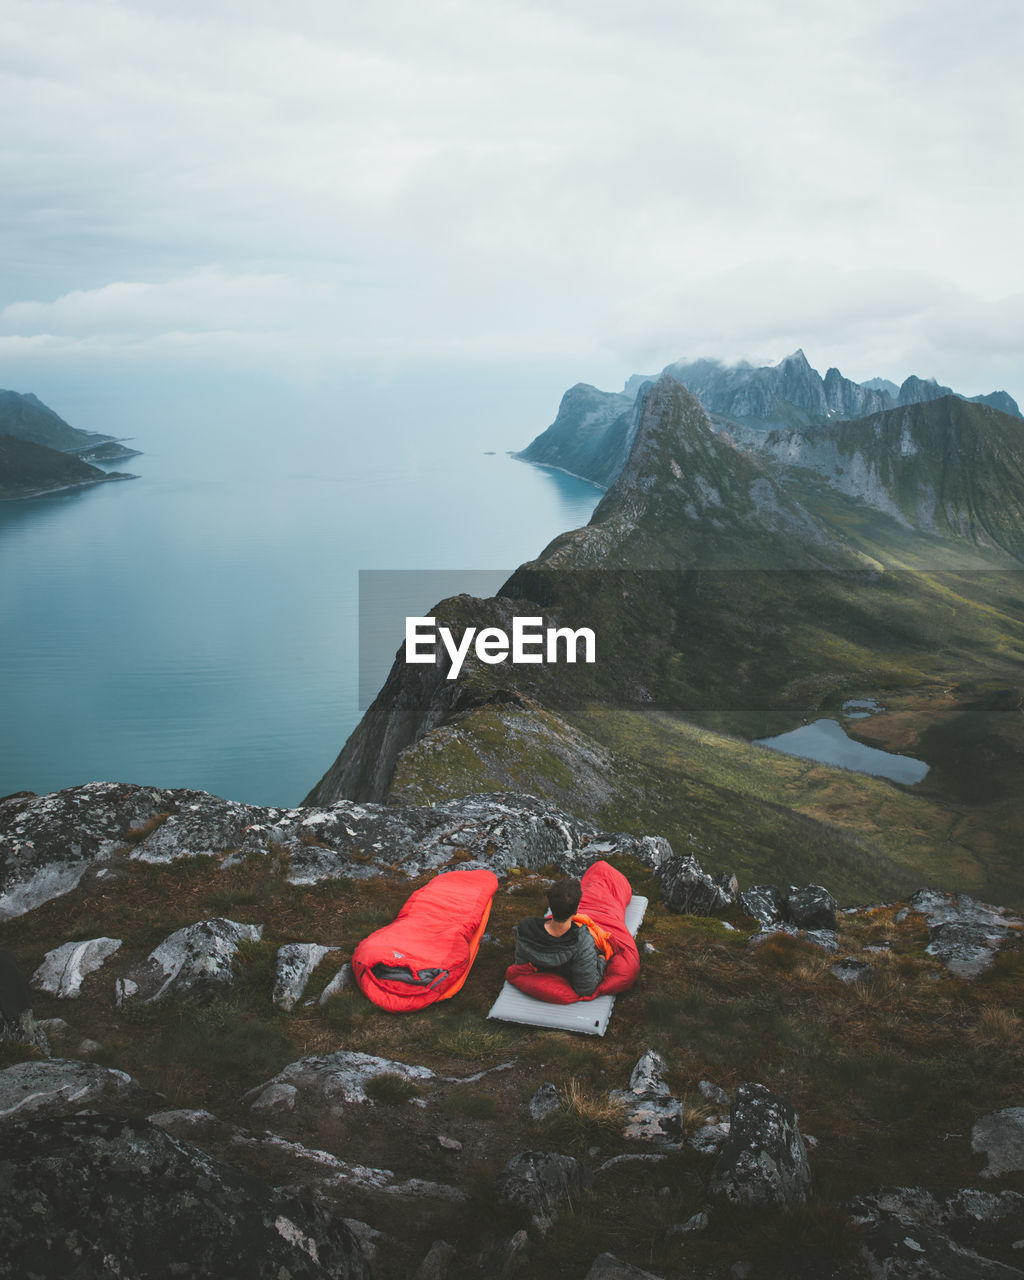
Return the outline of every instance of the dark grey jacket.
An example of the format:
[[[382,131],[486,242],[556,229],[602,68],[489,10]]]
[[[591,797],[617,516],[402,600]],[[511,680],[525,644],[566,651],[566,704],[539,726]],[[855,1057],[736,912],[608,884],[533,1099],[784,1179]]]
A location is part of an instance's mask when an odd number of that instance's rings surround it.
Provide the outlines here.
[[[597,949],[590,931],[586,927],[573,924],[567,933],[557,938],[549,934],[544,927],[544,920],[538,917],[527,917],[515,927],[516,940],[514,958],[515,963],[531,963],[539,970],[557,972],[566,978],[579,996],[590,996],[601,982],[607,962]]]

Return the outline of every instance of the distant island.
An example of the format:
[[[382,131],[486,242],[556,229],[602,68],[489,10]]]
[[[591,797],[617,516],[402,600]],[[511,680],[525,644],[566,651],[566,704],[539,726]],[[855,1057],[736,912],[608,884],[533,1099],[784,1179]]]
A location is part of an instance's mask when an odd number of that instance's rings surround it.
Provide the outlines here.
[[[51,493],[112,481],[137,478],[129,473],[103,471],[92,462],[108,462],[139,456],[139,452],[113,437],[72,427],[34,395],[0,389],[0,500],[33,498]]]

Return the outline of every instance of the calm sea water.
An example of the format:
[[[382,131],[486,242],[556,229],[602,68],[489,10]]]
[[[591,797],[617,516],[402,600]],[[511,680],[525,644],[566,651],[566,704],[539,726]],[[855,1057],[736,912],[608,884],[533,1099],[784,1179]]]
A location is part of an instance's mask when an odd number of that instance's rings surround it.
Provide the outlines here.
[[[121,780],[168,787],[190,786],[255,804],[297,804],[329,765],[358,720],[357,599],[359,570],[507,570],[537,555],[555,534],[586,523],[601,491],[571,477],[517,462],[504,451],[522,447],[547,422],[480,421],[462,406],[459,422],[448,421],[441,403],[414,424],[383,394],[346,407],[317,402],[298,409],[286,398],[232,403],[180,399],[137,418],[134,435],[145,456],[114,466],[141,478],[0,508],[0,795],[22,789],[43,792],[92,780]],[[401,637],[381,636],[384,670]],[[99,416],[76,424],[103,428]]]

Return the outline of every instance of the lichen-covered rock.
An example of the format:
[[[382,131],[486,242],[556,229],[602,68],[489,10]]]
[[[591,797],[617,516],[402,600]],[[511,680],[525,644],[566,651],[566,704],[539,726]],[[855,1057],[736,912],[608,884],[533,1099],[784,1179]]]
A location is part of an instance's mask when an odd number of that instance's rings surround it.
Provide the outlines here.
[[[106,1105],[114,1101],[127,1101],[139,1094],[139,1087],[129,1074],[90,1063],[66,1059],[50,1059],[43,1061],[21,1062],[0,1070],[0,1123],[35,1113],[50,1114]]]
[[[860,1234],[862,1255],[872,1276],[892,1280],[1020,1280],[1024,1273],[1005,1259],[1017,1259],[1024,1234],[1024,1196],[1014,1192],[991,1193],[971,1188],[943,1194],[916,1187],[890,1187],[855,1199],[846,1206]]]
[[[76,887],[89,867],[125,845],[127,832],[140,830],[168,808],[168,791],[114,783],[94,783],[42,796],[20,794],[0,802],[0,919],[13,918]]]
[[[982,1172],[983,1177],[995,1177],[1007,1173],[1024,1171],[1024,1107],[1012,1107],[991,1113],[979,1119],[972,1128],[971,1145],[973,1151],[988,1157],[988,1165]]]
[[[328,1216],[313,1200],[272,1187],[217,1162],[198,1149],[143,1121],[88,1114],[7,1126],[0,1155],[0,1190],[5,1208],[0,1218],[0,1277],[73,1276],[78,1280],[107,1280],[112,1276],[183,1276],[203,1280],[243,1275],[259,1280],[368,1280],[369,1273],[359,1245],[341,1218]]]
[[[82,942],[69,942],[47,953],[43,962],[32,976],[31,987],[38,992],[66,999],[73,999],[79,996],[84,978],[101,967],[105,961],[122,946],[121,940],[103,937]]]
[[[671,912],[703,916],[711,915],[732,905],[735,896],[727,888],[703,869],[692,854],[671,857],[664,861],[658,869],[657,875],[664,904]]]
[[[785,918],[800,929],[816,931],[821,930],[835,931],[837,927],[836,912],[838,903],[829,891],[820,885],[810,884],[801,888],[792,889],[786,897],[785,910]]]
[[[786,896],[777,885],[767,884],[752,887],[739,895],[739,904],[746,913],[757,920],[763,930],[769,930],[774,926],[782,923],[785,918]]]
[[[709,1187],[710,1195],[737,1204],[791,1206],[808,1200],[812,1182],[806,1150],[793,1108],[787,1100],[757,1083],[746,1083],[739,1086],[730,1117],[730,1133],[717,1158]]]
[[[255,1109],[291,1109],[300,1104],[337,1109],[347,1104],[371,1102],[366,1087],[369,1080],[379,1075],[396,1075],[413,1084],[435,1079],[431,1070],[364,1053],[340,1050],[331,1054],[304,1058],[290,1064],[270,1080],[245,1095],[243,1101]]]
[[[133,976],[137,990],[132,993],[126,980],[118,987],[119,1003],[137,996],[149,1001],[157,1001],[171,996],[208,997],[230,986],[234,979],[233,962],[242,941],[256,942],[262,937],[263,926],[243,924],[220,917],[192,924],[174,932],[154,949],[143,966]]]
[[[498,1175],[494,1186],[499,1204],[525,1212],[533,1226],[543,1234],[549,1230],[556,1220],[560,1206],[569,1198],[580,1191],[584,1184],[583,1171],[578,1161],[569,1156],[553,1152],[525,1151],[511,1158]]]
[[[272,995],[273,1002],[286,1011],[290,1011],[301,998],[310,977],[320,962],[331,952],[332,948],[316,944],[292,943],[279,947],[275,960],[275,974]]]
[[[342,877],[364,879],[391,872],[412,877],[439,871],[457,857],[463,866],[467,857],[497,873],[556,865],[566,874],[577,876],[596,860],[621,853],[655,868],[672,855],[670,844],[659,837],[603,833],[545,801],[520,793],[473,795],[430,806],[393,806],[342,801],[323,808],[283,809],[245,805],[189,789],[171,790],[98,782],[42,797],[18,795],[0,803],[0,919],[16,916],[75,888],[93,864],[118,857],[161,863],[202,854],[219,856],[223,867],[234,866],[249,854],[277,859],[291,883],[306,884]]]
[[[628,1089],[614,1092],[610,1096],[624,1105],[625,1111],[624,1136],[630,1139],[648,1141],[659,1147],[677,1148],[683,1139],[683,1114],[681,1101],[673,1096],[664,1078],[668,1068],[667,1063],[655,1050],[649,1049],[638,1061],[632,1071]]]
[[[909,907],[925,917],[930,927],[928,953],[942,960],[951,973],[966,980],[976,977],[991,966],[999,949],[1007,939],[1012,929],[1024,927],[1024,921],[1002,908],[985,904],[966,894],[953,894],[923,888],[910,898]]]

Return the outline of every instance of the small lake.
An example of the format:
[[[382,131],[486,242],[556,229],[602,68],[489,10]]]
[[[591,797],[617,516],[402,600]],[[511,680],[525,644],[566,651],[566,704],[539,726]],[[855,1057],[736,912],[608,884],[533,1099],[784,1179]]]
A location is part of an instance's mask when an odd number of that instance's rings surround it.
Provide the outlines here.
[[[823,718],[791,731],[774,737],[756,740],[756,744],[791,755],[847,769],[887,778],[905,785],[912,785],[922,780],[930,770],[927,764],[908,756],[887,752],[867,746],[850,738],[839,723],[831,719]],[[875,707],[861,709],[859,718],[879,708]]]

